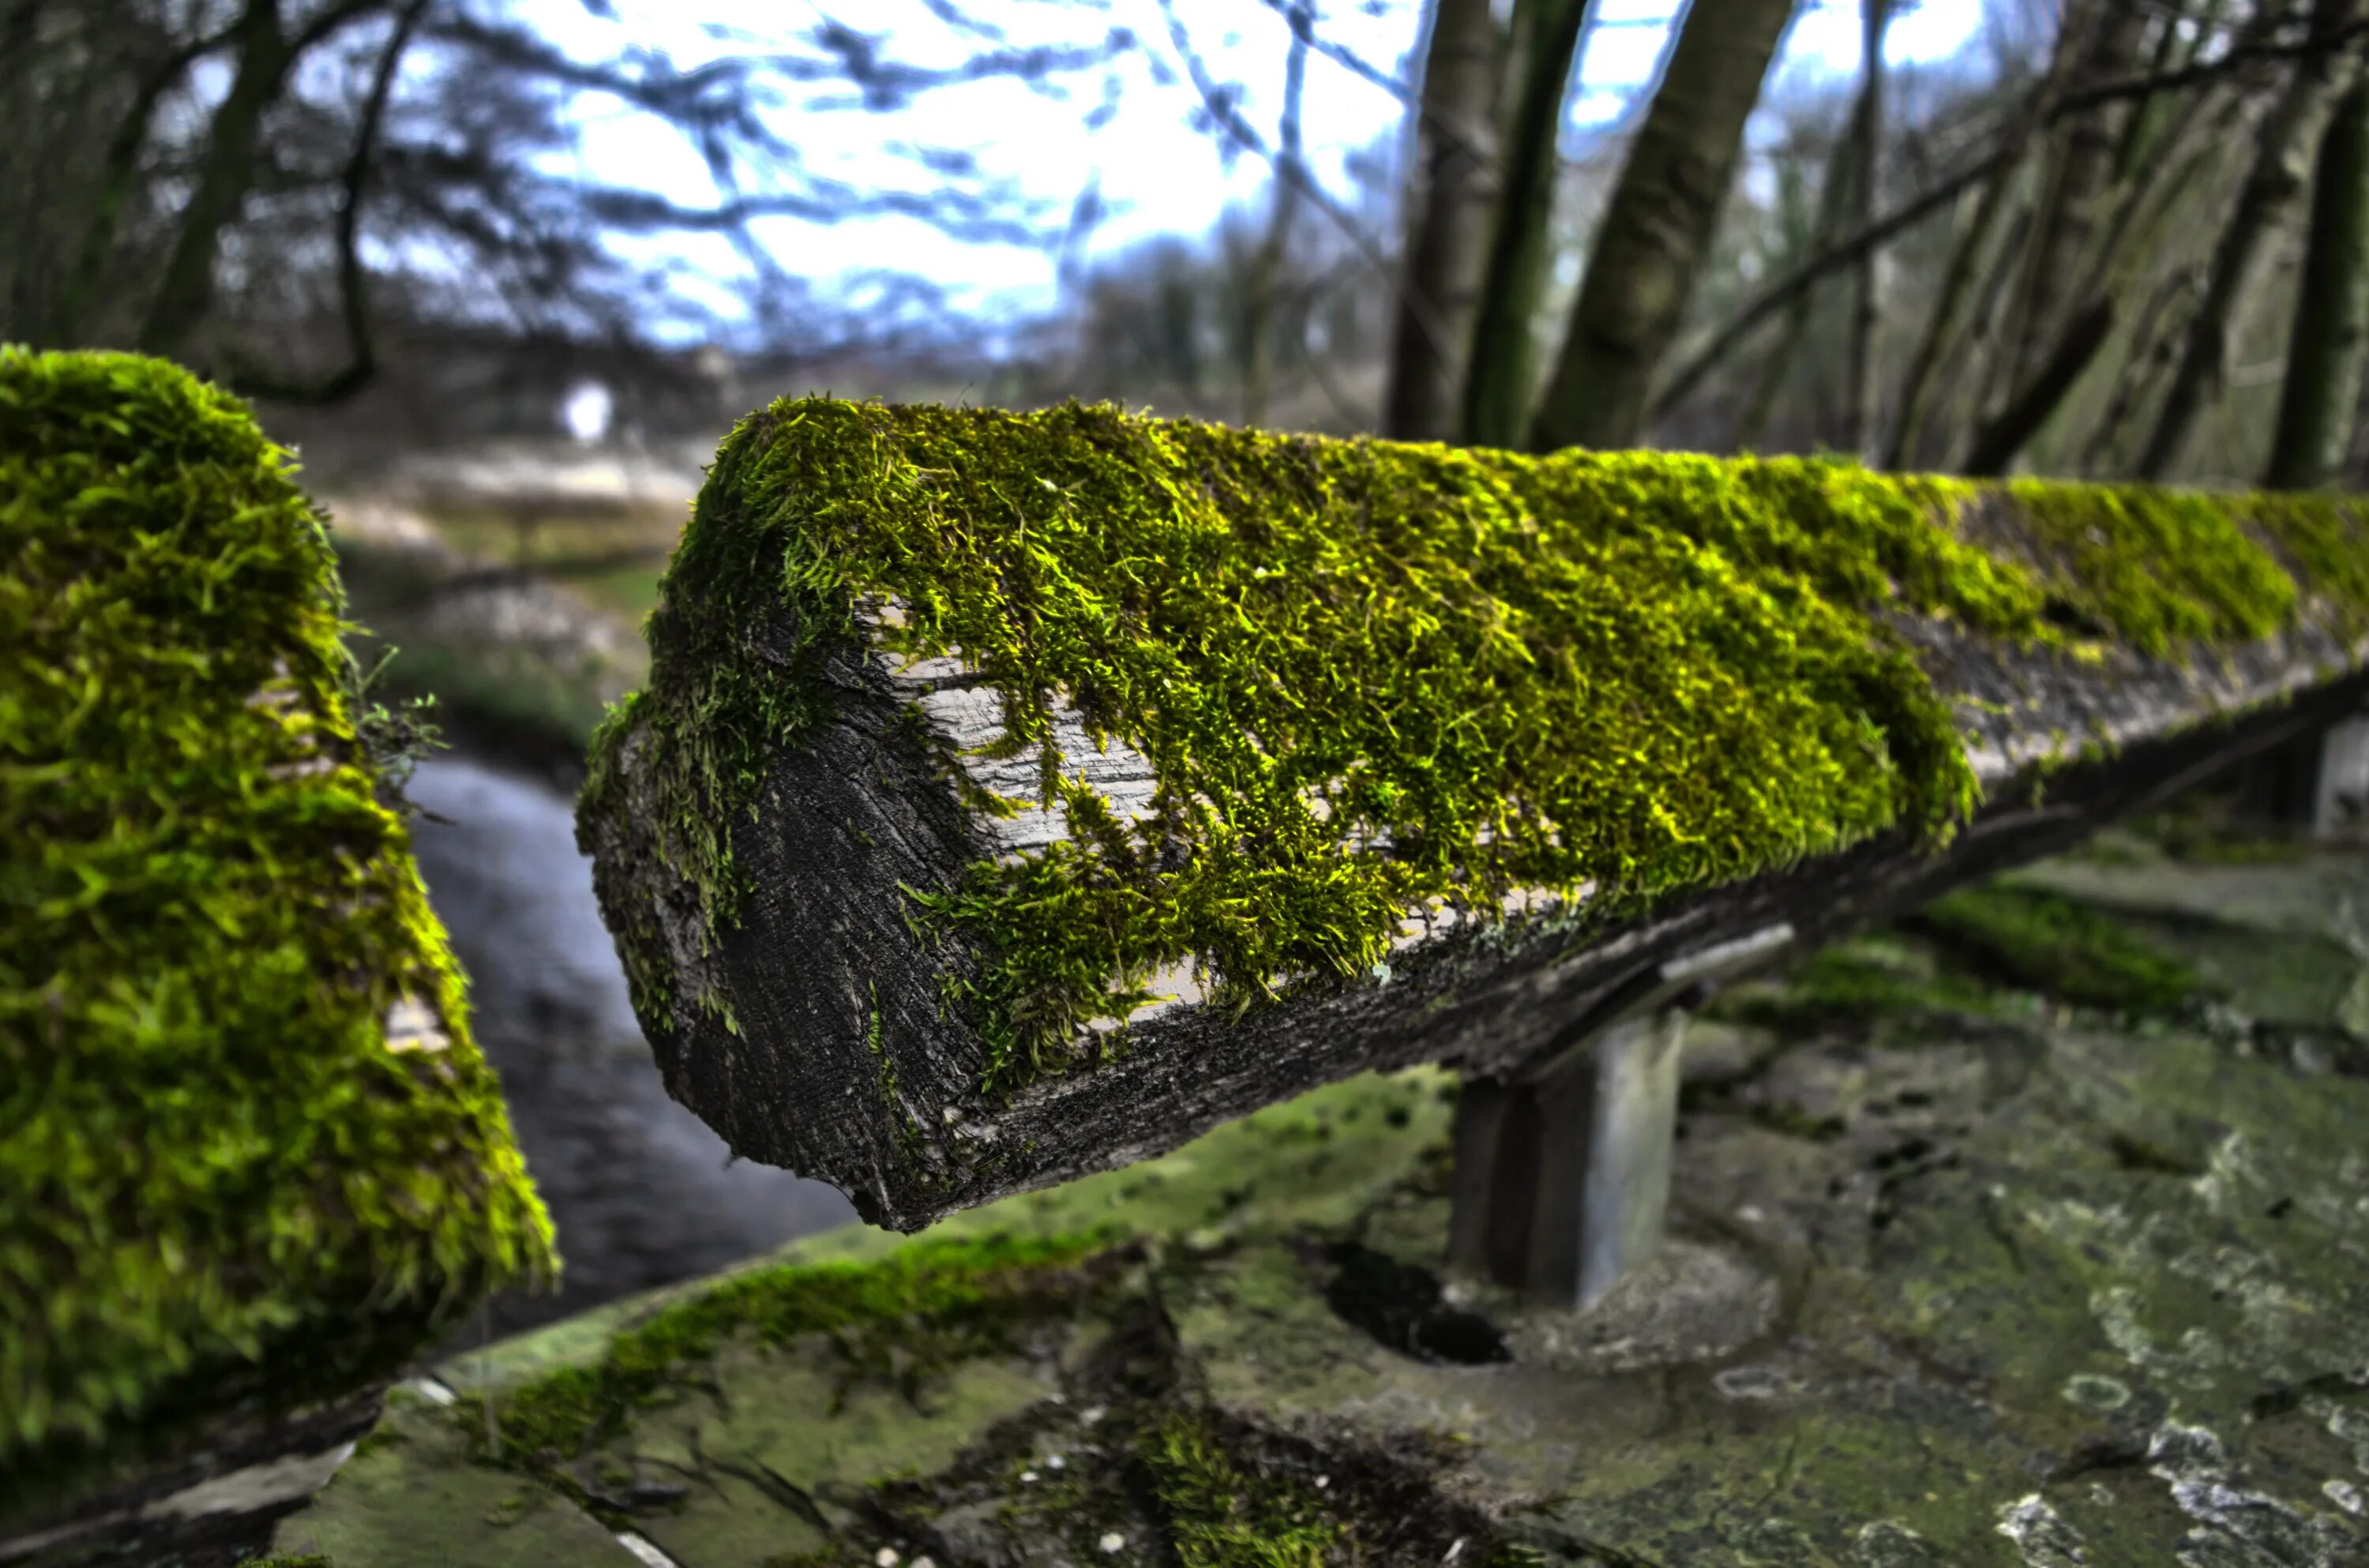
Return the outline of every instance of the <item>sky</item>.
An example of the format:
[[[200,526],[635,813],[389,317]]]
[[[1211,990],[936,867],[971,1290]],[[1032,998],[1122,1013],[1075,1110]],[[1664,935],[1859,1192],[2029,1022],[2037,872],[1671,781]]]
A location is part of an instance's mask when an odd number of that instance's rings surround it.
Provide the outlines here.
[[[1158,0],[962,0],[968,14],[1005,29],[1013,43],[1092,41],[1117,25],[1144,40],[1115,71],[1116,98],[1099,129],[1084,124],[1105,93],[1099,73],[1076,77],[1067,102],[1011,81],[985,81],[932,92],[895,113],[804,111],[777,122],[795,138],[810,168],[864,186],[916,183],[916,166],[897,143],[960,149],[1061,212],[1091,180],[1110,210],[1088,254],[1103,254],[1162,232],[1205,234],[1230,202],[1254,198],[1270,172],[1255,156],[1226,163],[1211,132],[1191,124],[1199,98],[1184,74]],[[927,0],[613,0],[614,19],[595,17],[579,0],[520,0],[519,12],[567,51],[589,60],[655,48],[683,67],[728,51],[790,40],[830,19],[882,39],[882,52],[924,63],[950,63],[978,46],[931,17]],[[1042,250],[958,242],[909,218],[887,217],[821,225],[785,219],[764,221],[756,233],[793,273],[823,281],[882,269],[916,273],[947,287],[956,304],[977,309],[1041,309],[1056,300],[1057,262]],[[1194,45],[1218,80],[1242,84],[1243,116],[1271,139],[1281,97],[1288,28],[1263,0],[1174,0]],[[1600,0],[1570,113],[1575,127],[1615,118],[1656,74],[1675,0]],[[587,100],[575,158],[602,182],[644,185],[685,201],[713,199],[714,187],[699,157],[678,138],[612,99]],[[1310,60],[1304,95],[1309,156],[1319,178],[1345,192],[1344,160],[1402,123],[1403,107],[1393,95],[1321,55]],[[1421,20],[1419,0],[1319,0],[1317,33],[1381,68],[1405,76]],[[1856,74],[1861,48],[1857,5],[1824,0],[1799,14],[1777,66],[1778,79]],[[1941,61],[1967,47],[1981,23],[1981,0],[1925,0],[1893,24],[1885,52],[1889,66]],[[729,277],[746,269],[722,239],[668,237],[635,241],[624,253],[638,262],[681,257]],[[1157,81],[1153,58],[1165,63],[1173,80]],[[718,28],[741,33],[732,43],[710,36]]]

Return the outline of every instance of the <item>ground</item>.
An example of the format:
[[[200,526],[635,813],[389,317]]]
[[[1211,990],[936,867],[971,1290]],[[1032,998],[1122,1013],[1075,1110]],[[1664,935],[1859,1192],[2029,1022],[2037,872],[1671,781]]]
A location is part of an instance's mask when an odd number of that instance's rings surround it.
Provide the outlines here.
[[[817,1564],[1501,1562],[1651,1564],[2348,1565],[2369,1553],[2369,850],[2260,844],[2164,820],[2026,873],[1993,897],[1829,952],[1782,982],[1733,996],[1692,1030],[1672,1244],[1589,1315],[1528,1306],[1441,1272],[1451,1083],[1433,1074],[1351,1081],[1223,1128],[1170,1158],[960,1216],[911,1241],[850,1227],[726,1278],[578,1319],[432,1370],[277,1544],[348,1568],[669,1560],[686,1568]],[[2064,979],[2112,969],[2127,990]]]

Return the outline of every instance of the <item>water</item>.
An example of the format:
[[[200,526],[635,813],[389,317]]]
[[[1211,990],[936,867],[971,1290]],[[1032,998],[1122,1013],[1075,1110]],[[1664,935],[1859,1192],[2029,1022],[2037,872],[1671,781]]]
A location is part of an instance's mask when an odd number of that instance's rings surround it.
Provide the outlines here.
[[[475,1037],[501,1076],[518,1140],[554,1219],[566,1268],[558,1295],[506,1297],[493,1306],[492,1332],[511,1333],[639,1290],[706,1272],[855,1217],[837,1190],[773,1168],[732,1160],[721,1138],[668,1096],[630,1008],[625,980],[593,898],[589,864],[574,847],[571,801],[541,780],[450,753],[421,765],[407,793],[428,816],[414,819],[414,848],[431,897],[471,980]]]

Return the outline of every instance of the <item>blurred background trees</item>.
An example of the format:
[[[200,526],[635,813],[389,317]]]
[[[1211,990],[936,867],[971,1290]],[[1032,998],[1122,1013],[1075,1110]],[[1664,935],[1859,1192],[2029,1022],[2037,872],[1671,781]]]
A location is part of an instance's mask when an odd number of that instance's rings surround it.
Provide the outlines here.
[[[714,435],[747,402],[795,386],[1030,403],[1072,395],[1252,423],[1519,446],[1664,444],[1842,452],[1892,465],[2238,483],[2289,481],[2360,483],[2360,92],[2369,0],[1694,0],[1661,10],[1588,0],[927,0],[903,24],[874,29],[787,6],[761,30],[717,0],[699,59],[674,59],[598,0],[0,0],[0,336],[40,344],[115,343],[172,354],[266,400],[317,444],[421,443],[495,432],[550,431],[566,387],[597,380],[624,429]],[[990,122],[933,145],[899,118],[922,100],[998,81],[1073,103],[1080,135],[1153,96],[1205,132],[1208,155],[1265,175],[1253,195],[1115,246],[1098,236],[1114,210],[1093,180],[1059,197],[1012,175]],[[827,280],[764,230],[777,217],[830,226],[895,215],[966,244],[1041,251],[1057,281],[1022,309],[956,300],[944,265]],[[697,192],[586,160],[584,125],[624,115],[696,155]],[[1321,167],[1311,80],[1330,74],[1393,99],[1397,124]],[[1660,67],[1609,113],[1579,114],[1593,54],[1616,29],[1659,39]],[[1956,58],[1887,67],[1883,42],[1920,9],[1954,6],[1973,24]],[[1848,16],[1859,47],[1811,72],[1771,69],[1813,8]],[[897,152],[895,175],[831,173],[816,150],[867,143]],[[1380,17],[1402,41],[1393,58],[1343,42]],[[1240,82],[1246,49],[1272,48],[1274,68]]]

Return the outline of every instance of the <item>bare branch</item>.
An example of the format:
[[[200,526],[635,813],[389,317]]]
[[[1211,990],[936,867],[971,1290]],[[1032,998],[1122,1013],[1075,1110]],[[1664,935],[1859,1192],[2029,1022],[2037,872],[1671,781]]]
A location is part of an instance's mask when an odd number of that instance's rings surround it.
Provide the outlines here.
[[[2209,63],[2164,74],[2107,82],[2061,97],[2041,115],[2004,126],[1990,148],[1910,200],[1771,282],[1711,334],[1667,381],[1652,406],[1654,419],[1666,418],[1695,391],[1707,374],[1742,340],[1787,304],[1795,294],[1900,236],[1952,202],[1963,191],[2001,171],[2020,155],[2027,132],[2108,102],[2203,86],[2258,66],[2331,53],[2369,34],[2369,25],[2352,23],[2302,41],[2241,46]]]
[[[233,383],[248,395],[326,405],[345,401],[361,389],[377,372],[377,357],[359,241],[360,215],[374,164],[378,141],[397,68],[432,0],[410,0],[398,17],[372,75],[355,144],[345,169],[337,233],[341,313],[348,338],[349,359],[346,366],[316,383],[284,383],[252,372],[234,372]]]
[[[1236,144],[1274,166],[1277,177],[1292,183],[1382,275],[1394,277],[1395,265],[1384,249],[1300,163],[1280,158],[1236,106],[1236,92],[1218,84],[1193,46],[1172,0],[1159,0],[1173,44],[1211,120]],[[1401,301],[1438,352],[1449,337],[1425,303],[1402,291]]]

